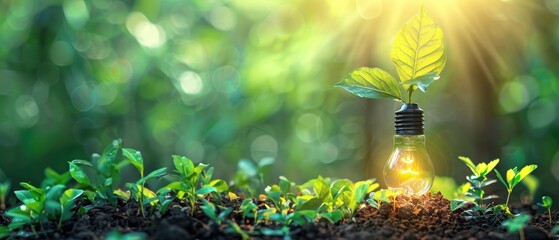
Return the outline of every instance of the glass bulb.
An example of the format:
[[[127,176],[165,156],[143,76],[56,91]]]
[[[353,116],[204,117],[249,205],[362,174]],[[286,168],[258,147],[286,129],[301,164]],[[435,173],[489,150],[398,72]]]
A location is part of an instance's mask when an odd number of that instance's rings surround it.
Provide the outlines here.
[[[425,135],[396,135],[394,138],[394,148],[390,157],[384,167],[383,174],[385,182],[389,189],[400,193],[421,195],[427,192],[431,187],[434,180],[434,168],[430,158],[427,153],[425,147]]]
[[[383,174],[385,182],[388,188],[399,193],[421,195],[427,192],[431,187],[434,180],[434,168],[425,148],[425,137],[423,134],[423,110],[416,104],[413,103],[403,104],[401,109],[396,112],[396,117],[395,124],[396,130],[394,138],[394,147],[391,155],[384,167]]]

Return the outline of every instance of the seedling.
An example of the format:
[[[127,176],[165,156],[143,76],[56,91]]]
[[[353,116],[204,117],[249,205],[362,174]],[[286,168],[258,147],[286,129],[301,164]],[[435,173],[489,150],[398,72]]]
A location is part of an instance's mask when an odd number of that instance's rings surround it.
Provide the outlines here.
[[[107,202],[112,205],[116,206],[117,197],[114,193],[119,181],[121,168],[130,163],[127,161],[123,160],[119,162],[117,156],[123,142],[119,139],[117,140],[113,140],[112,144],[105,148],[102,155],[94,154],[93,153],[91,162],[83,160],[74,160],[69,163],[69,171],[72,178],[78,182],[85,191],[85,194],[89,200],[99,206]],[[89,176],[81,166],[85,166],[92,169],[96,176]]]
[[[228,215],[232,212],[232,208],[225,208],[219,207],[221,208],[218,214],[217,209],[217,208],[214,204],[210,202],[205,199],[200,199],[203,203],[202,207],[201,205],[200,207],[206,216],[207,216],[213,221],[219,225],[224,221],[225,221]]]
[[[0,183],[0,210],[4,210],[6,207],[6,202],[7,196],[9,192],[11,185],[10,181],[7,181]]]
[[[60,216],[57,227],[60,231],[62,222],[67,220],[71,218],[73,215],[72,209],[75,207],[74,201],[84,193],[84,191],[79,189],[66,189],[62,195],[59,199],[60,207]]]
[[[551,197],[547,196],[543,196],[542,198],[542,202],[541,203],[537,203],[538,206],[542,207],[547,209],[548,213],[549,220],[550,224],[553,224],[552,220],[551,211],[551,207],[553,203],[553,201]]]
[[[171,176],[178,180],[173,182],[158,190],[158,194],[164,194],[174,190],[178,199],[183,200],[190,205],[192,215],[195,210],[197,199],[203,199],[206,195],[214,193],[213,197],[219,201],[219,194],[228,190],[228,187],[225,181],[218,179],[212,180],[211,178],[213,174],[213,168],[209,168],[207,172],[203,170],[209,166],[200,162],[196,167],[191,160],[185,157],[174,155],[173,160],[177,174]]]
[[[42,224],[49,220],[57,220],[58,222],[57,228],[60,229],[62,222],[69,219],[73,215],[74,201],[76,199],[83,194],[84,190],[74,189],[68,189],[64,191],[66,187],[63,185],[55,185],[47,189],[49,190],[36,187],[27,183],[19,184],[27,190],[19,190],[14,192],[16,196],[23,204],[7,211],[6,215],[13,218],[9,226],[9,229],[16,229],[27,224],[31,225],[31,229],[35,234],[37,236],[34,226],[36,224]]]
[[[474,175],[467,176],[466,178],[470,184],[470,187],[465,195],[467,197],[473,198],[474,202],[476,206],[473,210],[474,212],[479,210],[484,211],[488,208],[483,205],[483,201],[499,197],[495,195],[485,196],[485,191],[482,189],[485,187],[496,182],[496,180],[490,180],[485,176],[492,171],[499,162],[499,159],[496,159],[488,163],[483,162],[476,165],[467,157],[460,156],[459,159],[464,162]],[[460,200],[456,200],[454,206],[454,210],[458,209],[466,203],[466,201],[456,202]]]
[[[519,171],[518,171],[516,166],[512,169],[507,170],[506,175],[506,182],[505,180],[502,176],[496,168],[495,172],[498,178],[506,188],[508,193],[505,205],[508,209],[508,205],[510,197],[510,196],[515,186],[519,183],[527,176],[537,168],[537,165],[529,165],[524,167]]]
[[[163,177],[166,173],[166,168],[161,168],[154,171],[150,173],[144,177],[144,171],[143,158],[140,152],[136,150],[127,148],[123,148],[122,151],[123,156],[130,161],[131,164],[137,169],[140,174],[140,179],[134,184],[127,184],[127,186],[131,192],[131,194],[138,202],[140,206],[140,210],[143,218],[145,218],[145,214],[144,205],[147,204],[146,201],[155,205],[155,201],[158,201],[156,194],[150,190],[145,188],[145,183],[150,179]]]
[[[523,240],[525,239],[524,231],[523,230],[528,222],[530,221],[531,217],[530,215],[523,213],[522,213],[511,219],[509,219],[503,222],[502,226],[506,228],[509,233],[514,233],[519,232],[520,239]]]
[[[251,198],[246,198],[248,199],[244,199],[240,207],[241,212],[242,210],[243,219],[245,219],[247,217],[251,217],[255,220],[253,221],[256,222],[258,214],[258,209],[257,205],[253,202]]]
[[[392,201],[390,197],[394,198],[396,195],[396,193],[388,189],[383,189],[381,190],[376,192],[372,192],[369,194],[369,198],[367,199],[367,203],[368,203],[373,207],[378,209],[381,205],[382,202],[391,203]]]

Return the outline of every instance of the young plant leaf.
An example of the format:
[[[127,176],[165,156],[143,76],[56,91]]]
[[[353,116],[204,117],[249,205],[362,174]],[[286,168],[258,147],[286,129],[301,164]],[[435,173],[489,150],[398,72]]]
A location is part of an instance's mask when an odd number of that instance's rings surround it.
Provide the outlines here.
[[[510,191],[510,188],[508,184],[504,179],[500,173],[497,169],[494,169],[494,171],[497,177],[504,186],[506,187],[507,191]]]
[[[537,165],[530,165],[523,167],[517,174],[517,176],[515,176],[514,183],[513,181],[512,186],[513,188],[527,176],[537,168]]]
[[[551,208],[553,202],[551,197],[547,196],[543,196],[542,199],[542,203],[538,203],[538,205],[547,209]]]
[[[123,148],[122,151],[123,156],[128,159],[133,166],[138,170],[142,178],[144,175],[144,169],[143,158],[140,152],[136,150],[128,148]]]
[[[408,81],[417,79],[422,76],[432,73],[439,75],[443,69],[446,62],[445,43],[443,31],[427,13],[422,7],[418,14],[408,22],[404,26],[397,35],[391,53],[391,57],[397,68],[398,75],[403,84],[408,84]]]
[[[472,172],[474,174],[477,176],[476,165],[472,162],[470,158],[462,156],[457,157],[466,164],[466,165]]]
[[[468,203],[468,201],[461,200],[457,199],[454,199],[450,201],[450,205],[451,211],[455,211],[459,209],[464,206],[464,205]]]
[[[76,164],[72,161],[73,162],[69,162],[69,171],[71,176],[79,183],[86,185],[91,185],[89,178],[82,168]]]
[[[357,96],[368,98],[382,98],[393,99],[402,101],[402,90],[397,80],[387,72],[378,68],[372,68],[362,67],[353,71],[346,76],[343,81],[340,82],[335,86],[340,87]]]

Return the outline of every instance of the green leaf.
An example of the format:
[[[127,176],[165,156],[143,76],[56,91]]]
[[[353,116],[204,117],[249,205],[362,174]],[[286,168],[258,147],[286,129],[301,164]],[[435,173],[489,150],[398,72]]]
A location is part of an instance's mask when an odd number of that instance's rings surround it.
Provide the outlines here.
[[[203,205],[199,207],[203,210],[203,211],[210,219],[215,220],[217,216],[216,215],[216,209],[215,205],[205,199],[201,199],[203,203]]]
[[[407,84],[408,81],[417,79],[422,76],[432,73],[439,75],[443,69],[446,62],[445,43],[443,31],[425,11],[423,7],[418,14],[408,22],[404,26],[395,37],[395,41],[391,53],[391,57],[397,68],[398,74],[402,83]]]
[[[209,186],[211,186],[215,188],[218,193],[224,192],[228,190],[229,188],[227,184],[224,180],[220,179],[213,179],[209,184]]]
[[[515,180],[512,185],[513,187],[515,186],[527,176],[537,168],[537,165],[530,165],[523,167],[517,174],[518,178],[515,178]]]
[[[197,190],[196,193],[196,194],[205,195],[212,192],[216,192],[216,188],[211,186],[203,186],[203,187]]]
[[[320,178],[316,178],[313,185],[313,190],[316,196],[320,199],[324,201],[326,201],[326,199],[331,199],[331,191],[329,187],[324,181],[324,180]]]
[[[494,169],[494,171],[497,177],[500,181],[506,188],[509,192],[509,186],[508,184],[504,179],[500,173],[497,169]]]
[[[335,86],[340,87],[357,96],[368,98],[385,98],[398,100],[402,101],[402,90],[397,80],[384,70],[377,68],[369,68],[363,67],[353,71],[346,76],[343,81],[340,82]]]
[[[117,140],[113,140],[111,144],[104,149],[103,153],[96,161],[97,164],[95,165],[99,172],[106,177],[111,177],[113,174],[113,168],[115,165],[116,158],[118,151],[121,147],[122,143],[122,139],[115,139]]]
[[[154,178],[160,178],[166,175],[166,172],[167,168],[165,167],[153,171],[149,173],[149,174],[137,181],[137,184],[141,184],[146,182],[148,180]]]
[[[405,82],[406,83],[401,83],[399,84],[406,85],[414,85],[418,87],[422,92],[426,92],[426,89],[430,84],[436,80],[437,80],[441,77],[439,75],[433,72],[416,78]]]
[[[349,205],[349,207],[353,210],[357,207],[358,203],[363,199],[369,186],[369,184],[361,182],[356,184],[353,192],[352,201]]]
[[[487,173],[491,172],[496,166],[499,162],[499,159],[496,159],[490,162],[489,163],[487,166]]]
[[[524,227],[532,217],[528,214],[522,213],[511,219],[504,221],[502,225],[506,228],[509,233],[514,233],[524,228]]]
[[[292,184],[288,179],[283,176],[280,176],[279,179],[280,179],[279,184],[280,189],[283,194],[286,194],[290,192],[291,190]]]
[[[300,211],[297,211],[292,213],[288,215],[288,218],[294,222],[299,225],[302,225],[306,223],[313,222],[314,219],[317,215],[318,214],[316,210],[304,210]]]
[[[451,211],[455,211],[459,209],[463,206],[469,202],[467,201],[457,199],[453,199],[452,201],[451,199],[450,205]]]
[[[144,169],[143,158],[140,152],[136,150],[128,148],[123,148],[122,151],[123,156],[128,159],[133,166],[138,170],[142,178],[144,175]]]
[[[517,173],[517,169],[515,166],[515,168],[507,170],[506,177],[507,183],[508,183],[510,188],[512,188],[512,186],[513,180]]]
[[[477,176],[476,166],[475,165],[470,159],[471,158],[460,156],[458,158],[465,163],[468,168],[470,168],[471,172]]]
[[[323,200],[322,200],[318,198],[312,198],[305,202],[297,208],[297,211],[304,210],[317,210],[323,204]]]
[[[343,217],[343,214],[341,210],[334,210],[334,211],[327,213],[321,213],[320,215],[321,217],[326,219],[332,223],[336,223],[340,221]]]
[[[71,176],[79,183],[86,185],[91,185],[89,178],[82,168],[73,162],[69,162],[69,171]]]
[[[190,175],[194,170],[194,166],[193,162],[189,159],[183,156],[172,155],[175,167],[179,174],[186,176]]]
[[[543,196],[542,198],[542,202],[541,206],[548,209],[551,208],[553,202],[551,197],[547,196]]]

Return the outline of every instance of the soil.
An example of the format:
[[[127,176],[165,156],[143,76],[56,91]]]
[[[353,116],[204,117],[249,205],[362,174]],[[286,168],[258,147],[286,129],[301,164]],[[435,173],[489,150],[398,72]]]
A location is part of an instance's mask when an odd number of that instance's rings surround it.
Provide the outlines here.
[[[460,211],[450,212],[449,201],[440,194],[428,194],[420,197],[399,196],[391,203],[382,203],[378,209],[365,204],[356,213],[353,219],[334,224],[324,221],[298,226],[292,226],[288,231],[291,239],[403,239],[407,240],[420,239],[519,239],[519,233],[509,234],[500,226],[505,217],[480,216],[467,220]],[[84,216],[76,216],[63,223],[61,231],[57,231],[55,222],[42,225],[37,227],[41,239],[102,239],[111,231],[128,232],[144,232],[151,239],[241,239],[240,235],[231,231],[226,224],[217,225],[197,209],[191,217],[189,207],[182,203],[173,203],[168,212],[161,216],[157,211],[144,220],[141,216],[137,202],[119,202],[116,207],[108,206],[92,209]],[[283,235],[270,235],[270,229],[280,230],[281,226],[274,224],[255,224],[249,219],[242,220],[242,213],[238,211],[241,199],[230,201],[225,196],[222,205],[236,209],[229,215],[228,220],[234,221],[254,239],[284,239]],[[536,206],[524,205],[512,205],[513,213],[522,211],[533,215],[532,219],[524,231],[526,239],[553,239],[549,232],[552,227],[546,214],[538,213]],[[21,234],[14,232],[8,239],[24,238]],[[0,215],[0,225],[6,225],[8,220]],[[266,229],[269,235],[261,234]],[[266,203],[258,201],[261,207]],[[28,226],[24,231],[31,232]],[[87,203],[77,202],[78,205]]]

